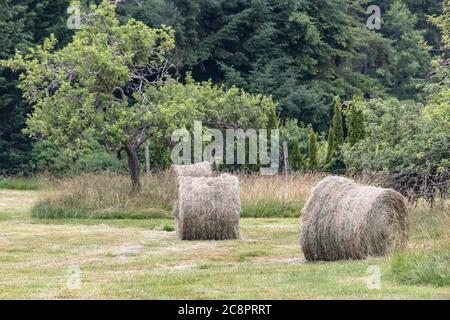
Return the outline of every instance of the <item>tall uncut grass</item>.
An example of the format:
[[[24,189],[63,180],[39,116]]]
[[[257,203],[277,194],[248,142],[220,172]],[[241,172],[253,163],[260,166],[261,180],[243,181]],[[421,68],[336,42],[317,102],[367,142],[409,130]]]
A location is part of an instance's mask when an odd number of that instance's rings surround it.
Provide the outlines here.
[[[42,218],[140,218],[157,217],[170,217],[172,208],[176,198],[176,186],[172,176],[166,172],[142,177],[142,191],[137,194],[131,192],[131,185],[128,176],[115,173],[91,174],[84,174],[76,177],[59,180],[44,184],[39,200],[32,210],[33,217]],[[317,174],[296,174],[290,176],[286,179],[282,176],[239,175],[242,207],[241,217],[298,217],[301,209],[309,196],[310,189],[323,177]]]
[[[392,254],[388,259],[389,272],[398,282],[410,285],[421,285],[450,286],[450,201],[440,199],[433,208],[423,201],[410,209],[411,227],[410,245],[403,251]]]
[[[38,202],[32,209],[32,216],[39,218],[100,218],[104,219],[111,218],[135,218],[167,217],[171,216],[171,210],[175,197],[175,188],[169,174],[156,175],[149,177],[142,177],[142,190],[139,194],[131,192],[131,182],[127,175],[106,172],[101,174],[85,174],[71,178],[54,181],[43,186]]]
[[[306,174],[293,174],[288,176],[286,180],[283,175],[268,176],[252,175],[239,175],[241,191],[242,217],[299,217],[301,210],[309,197],[311,189],[323,178],[323,174],[304,173]]]
[[[400,282],[410,285],[433,285],[442,287],[445,286],[450,286],[450,245],[440,247],[429,249],[422,249],[412,250],[392,255],[389,259],[389,269],[394,278]]]

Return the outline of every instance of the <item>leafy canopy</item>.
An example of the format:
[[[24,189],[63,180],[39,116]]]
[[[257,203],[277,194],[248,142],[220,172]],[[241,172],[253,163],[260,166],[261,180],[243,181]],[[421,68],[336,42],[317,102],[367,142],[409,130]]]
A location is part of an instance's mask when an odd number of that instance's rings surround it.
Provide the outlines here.
[[[17,53],[15,57],[3,64],[12,69],[23,72],[18,87],[23,91],[26,98],[34,106],[34,110],[27,122],[27,132],[34,136],[52,140],[55,144],[78,148],[95,136],[112,145],[129,143],[139,145],[145,141],[152,114],[148,106],[141,102],[146,100],[142,89],[144,85],[150,83],[158,85],[167,80],[165,72],[168,67],[166,56],[174,47],[173,32],[170,28],[152,29],[143,24],[132,19],[122,26],[115,16],[115,6],[104,0],[99,6],[92,8],[92,13],[85,17],[86,23],[67,46],[59,50],[55,48],[58,40],[52,36],[26,54]]]

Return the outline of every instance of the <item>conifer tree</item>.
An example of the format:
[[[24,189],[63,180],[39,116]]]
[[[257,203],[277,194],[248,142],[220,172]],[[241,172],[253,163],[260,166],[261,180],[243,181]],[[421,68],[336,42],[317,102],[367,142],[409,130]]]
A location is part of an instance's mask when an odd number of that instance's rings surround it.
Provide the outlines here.
[[[341,100],[338,98],[335,99],[334,108],[334,112],[332,121],[333,139],[333,148],[336,152],[339,148],[344,142],[344,134],[342,117],[341,106]]]
[[[289,156],[289,164],[292,169],[292,170],[296,171],[302,169],[303,165],[303,159],[300,152],[300,147],[299,140],[295,139],[293,143],[291,154]]]
[[[317,157],[317,137],[314,131],[312,129],[309,134],[308,147],[308,164],[309,170],[313,171],[317,169],[318,164]]]
[[[331,160],[333,153],[334,144],[333,141],[334,141],[333,136],[333,129],[330,125],[330,128],[328,132],[327,152],[325,163],[329,163]]]
[[[351,147],[353,146],[359,141],[365,137],[364,116],[361,110],[356,107],[354,103],[352,103],[348,114],[348,141]]]

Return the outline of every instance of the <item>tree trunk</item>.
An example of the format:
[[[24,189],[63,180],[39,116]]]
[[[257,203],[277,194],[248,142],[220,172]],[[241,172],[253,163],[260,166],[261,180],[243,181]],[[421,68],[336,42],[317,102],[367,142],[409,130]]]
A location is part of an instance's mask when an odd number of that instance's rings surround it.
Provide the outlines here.
[[[132,184],[133,191],[138,193],[141,189],[140,176],[139,163],[137,151],[137,148],[131,144],[126,143],[128,144],[125,145],[125,150],[127,154],[128,160],[128,164],[129,172]]]

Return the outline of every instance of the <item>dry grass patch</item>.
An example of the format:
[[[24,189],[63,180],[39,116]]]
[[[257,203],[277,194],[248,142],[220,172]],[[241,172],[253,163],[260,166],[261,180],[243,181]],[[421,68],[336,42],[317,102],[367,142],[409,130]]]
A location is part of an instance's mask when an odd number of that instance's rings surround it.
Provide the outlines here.
[[[281,175],[271,176],[249,175],[239,175],[241,190],[241,198],[243,210],[242,217],[298,217],[301,210],[309,197],[311,189],[323,178],[323,174],[292,174],[286,179]]]
[[[45,186],[40,194],[39,200],[31,212],[34,218],[98,218],[102,219],[113,218],[132,218],[137,219],[142,218],[167,217],[171,216],[171,210],[175,197],[175,189],[171,175],[167,173],[142,178],[142,190],[139,194],[131,192],[131,184],[128,176],[112,173],[86,174],[79,176],[55,181]]]
[[[131,192],[131,184],[128,176],[114,173],[92,174],[85,174],[76,177],[53,180],[44,183],[38,201],[32,211],[33,216],[37,218],[55,219],[74,218],[95,218],[99,219],[118,218],[131,218],[135,219],[144,218],[172,216],[172,211],[176,198],[176,181],[174,175],[170,171],[142,177],[142,191],[137,194]],[[298,217],[301,209],[309,196],[310,189],[323,177],[319,174],[292,174],[286,179],[281,175],[274,176],[244,175],[238,175],[240,186],[240,193],[242,208],[241,217]]]

